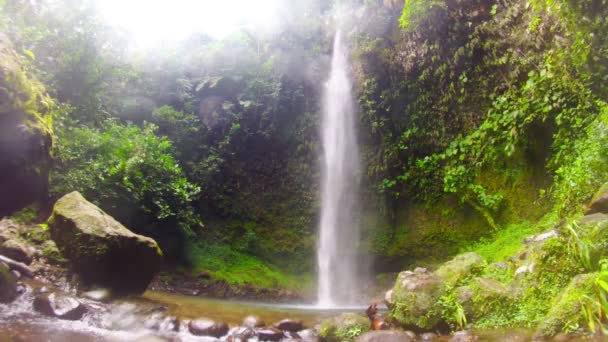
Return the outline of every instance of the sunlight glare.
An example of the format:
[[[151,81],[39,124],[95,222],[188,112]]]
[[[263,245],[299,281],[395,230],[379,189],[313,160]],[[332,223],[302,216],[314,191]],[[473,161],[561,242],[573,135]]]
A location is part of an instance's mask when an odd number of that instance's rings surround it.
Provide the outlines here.
[[[205,33],[215,38],[222,38],[241,28],[247,28],[259,30],[270,30],[277,20],[278,0],[175,0],[171,1],[163,0],[97,0],[96,5],[105,21],[112,26],[127,30],[133,37],[137,45],[148,46],[187,38],[190,34],[200,32]]]

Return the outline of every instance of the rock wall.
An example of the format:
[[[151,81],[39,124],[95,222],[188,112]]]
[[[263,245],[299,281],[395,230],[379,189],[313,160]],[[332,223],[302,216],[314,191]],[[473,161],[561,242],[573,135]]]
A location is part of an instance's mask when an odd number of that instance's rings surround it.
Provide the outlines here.
[[[35,201],[42,201],[46,199],[48,184],[48,171],[51,163],[52,133],[50,126],[50,113],[55,103],[46,95],[44,87],[38,82],[27,74],[19,57],[16,53],[11,41],[4,35],[0,34],[0,194],[0,217],[30,204]]]

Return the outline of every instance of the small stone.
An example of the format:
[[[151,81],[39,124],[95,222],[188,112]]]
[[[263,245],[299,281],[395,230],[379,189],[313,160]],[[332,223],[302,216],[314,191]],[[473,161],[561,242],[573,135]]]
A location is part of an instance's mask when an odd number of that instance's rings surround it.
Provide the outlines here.
[[[257,316],[256,316],[251,315],[244,318],[243,323],[242,323],[244,327],[252,328],[256,328],[260,327],[265,326],[265,323]]]
[[[420,335],[421,341],[426,342],[428,342],[436,340],[438,337],[438,335],[434,333],[430,332],[428,332]]]
[[[19,279],[21,278],[21,274],[20,272],[16,270],[12,270],[11,273],[16,278],[14,279]]]
[[[224,323],[217,323],[211,320],[205,319],[198,319],[189,321],[188,328],[191,334],[198,336],[210,336],[214,337],[219,338],[227,334],[229,330],[228,324]]]
[[[276,328],[281,330],[283,331],[296,332],[302,330],[303,330],[303,326],[302,321],[298,321],[289,319],[285,319],[275,324]]]
[[[57,293],[50,293],[37,296],[34,301],[34,309],[46,315],[67,320],[80,320],[86,311],[86,307],[82,305],[79,301],[73,298],[56,294]]]
[[[235,329],[235,331],[230,335],[240,340],[241,341],[247,341],[251,338],[253,338],[257,336],[257,335],[256,331],[252,328],[248,327],[240,327]]]

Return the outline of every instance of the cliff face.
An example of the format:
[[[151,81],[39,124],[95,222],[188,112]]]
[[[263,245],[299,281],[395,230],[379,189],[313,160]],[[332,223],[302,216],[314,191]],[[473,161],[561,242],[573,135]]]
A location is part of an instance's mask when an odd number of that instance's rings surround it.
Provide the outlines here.
[[[42,201],[46,198],[48,185],[48,172],[51,161],[50,153],[53,141],[50,125],[51,112],[54,104],[45,92],[44,88],[39,82],[27,75],[22,63],[17,55],[11,42],[6,36],[0,34],[0,195],[0,217],[30,204],[35,201]]]

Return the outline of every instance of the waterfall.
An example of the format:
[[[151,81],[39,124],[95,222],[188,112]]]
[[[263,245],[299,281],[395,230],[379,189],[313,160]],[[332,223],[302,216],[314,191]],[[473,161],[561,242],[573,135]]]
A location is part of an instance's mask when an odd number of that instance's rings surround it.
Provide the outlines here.
[[[347,49],[339,30],[335,35],[330,77],[325,85],[324,94],[324,102],[321,126],[322,150],[321,209],[317,255],[318,261],[318,305],[329,307],[353,304],[356,298],[358,284],[357,269],[357,251],[359,239],[359,225],[354,215],[357,202],[358,184],[356,175],[359,168],[359,156],[355,131],[355,113],[352,92],[352,87],[349,75]]]

